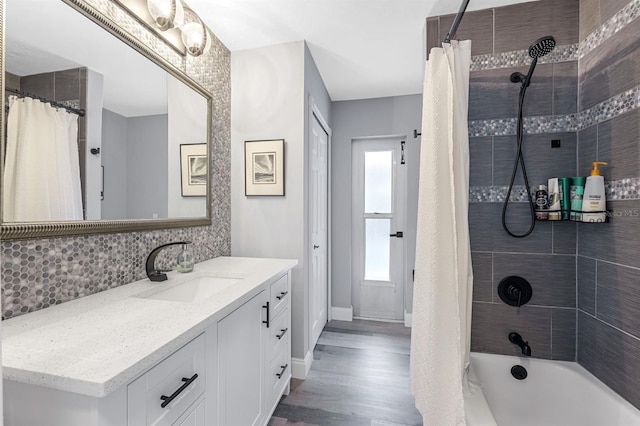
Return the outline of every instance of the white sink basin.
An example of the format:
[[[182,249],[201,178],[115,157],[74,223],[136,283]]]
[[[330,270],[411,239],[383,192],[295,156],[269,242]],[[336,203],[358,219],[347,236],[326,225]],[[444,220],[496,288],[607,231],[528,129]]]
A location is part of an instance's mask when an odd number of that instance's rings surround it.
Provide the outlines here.
[[[158,287],[135,295],[133,297],[148,299],[163,300],[181,302],[196,302],[212,296],[240,281],[240,278],[221,277],[204,274],[199,274],[194,276],[182,278],[177,282],[171,284],[171,280],[159,283]]]

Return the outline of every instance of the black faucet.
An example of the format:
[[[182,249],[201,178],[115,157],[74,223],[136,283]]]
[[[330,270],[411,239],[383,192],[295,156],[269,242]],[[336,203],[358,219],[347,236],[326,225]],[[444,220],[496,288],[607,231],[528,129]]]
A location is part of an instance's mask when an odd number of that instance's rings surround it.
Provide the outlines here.
[[[524,356],[531,356],[531,349],[528,343],[528,341],[524,341],[522,337],[517,333],[515,332],[511,332],[508,336],[510,342],[517,345],[521,348],[523,357]]]
[[[167,275],[163,272],[167,272],[171,270],[161,270],[155,268],[155,261],[156,257],[160,251],[166,247],[176,245],[183,245],[190,244],[190,241],[182,241],[180,242],[172,242],[161,245],[151,251],[147,258],[146,263],[146,273],[149,279],[155,282],[159,282],[167,280]]]

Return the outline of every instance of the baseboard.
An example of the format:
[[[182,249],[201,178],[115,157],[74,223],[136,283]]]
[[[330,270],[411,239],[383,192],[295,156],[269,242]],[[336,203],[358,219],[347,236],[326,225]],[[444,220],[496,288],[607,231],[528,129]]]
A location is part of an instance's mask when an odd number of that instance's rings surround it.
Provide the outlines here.
[[[308,351],[303,359],[297,358],[292,357],[291,362],[291,372],[293,378],[302,380],[306,379],[308,373],[311,367],[313,359],[312,351]]]
[[[331,320],[348,321],[353,321],[353,308],[351,307],[348,308],[336,307],[331,306]]]
[[[405,310],[404,317],[404,321],[405,327],[412,327],[412,313],[407,313]]]

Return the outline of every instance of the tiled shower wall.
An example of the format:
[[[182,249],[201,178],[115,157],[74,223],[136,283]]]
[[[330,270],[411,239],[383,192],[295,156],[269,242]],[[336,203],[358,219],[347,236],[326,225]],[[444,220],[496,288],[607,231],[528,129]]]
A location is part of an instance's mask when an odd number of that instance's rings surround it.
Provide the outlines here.
[[[144,263],[147,255],[154,248],[169,241],[190,240],[196,261],[230,254],[230,53],[215,36],[210,52],[198,58],[180,56],[110,0],[85,0],[92,11],[104,16],[157,53],[166,61],[184,72],[207,89],[213,96],[211,135],[212,146],[210,168],[212,174],[211,205],[212,225],[205,227],[166,229],[151,231],[12,241],[1,241],[1,256],[2,310],[3,318],[9,318],[135,281],[145,277]],[[174,259],[177,252],[164,253],[163,259]]]
[[[610,162],[603,170],[604,177],[622,190],[609,195],[608,207],[612,212],[611,222],[603,226],[584,224],[578,225],[578,342],[577,361],[623,397],[640,409],[640,195],[637,190],[640,179],[640,21],[640,1],[616,0],[580,0],[580,44],[590,44],[593,48],[579,60],[579,111],[585,111],[614,99],[624,99],[622,109],[582,125],[578,135],[579,142],[578,165],[581,172],[588,170],[590,161],[597,160]]]
[[[520,85],[509,82],[509,77],[515,70],[526,74],[531,60],[527,54],[528,47],[541,36],[554,35],[558,44],[553,53],[541,59],[536,69],[525,99],[524,113],[526,118],[524,152],[530,185],[546,184],[549,177],[576,175],[576,128],[578,63],[576,54],[578,38],[578,2],[574,0],[544,0],[536,2],[466,13],[456,38],[472,40],[472,63],[469,110],[470,130],[470,170],[471,202],[469,209],[471,243],[474,273],[474,294],[472,328],[472,351],[516,355],[519,349],[508,341],[508,332],[517,331],[529,342],[534,357],[567,360],[575,360],[576,298],[575,253],[576,224],[569,222],[538,222],[531,236],[519,239],[507,235],[501,225],[502,204],[511,175],[516,153],[515,122]],[[533,288],[533,297],[527,306],[517,308],[503,303],[498,296],[497,287],[501,279],[511,275],[518,275],[528,280]],[[521,233],[528,228],[528,209],[519,170],[517,193],[508,211],[508,222],[512,230]],[[439,45],[450,28],[453,15],[427,19],[427,39],[429,47]],[[551,149],[551,139],[559,139],[562,147]]]

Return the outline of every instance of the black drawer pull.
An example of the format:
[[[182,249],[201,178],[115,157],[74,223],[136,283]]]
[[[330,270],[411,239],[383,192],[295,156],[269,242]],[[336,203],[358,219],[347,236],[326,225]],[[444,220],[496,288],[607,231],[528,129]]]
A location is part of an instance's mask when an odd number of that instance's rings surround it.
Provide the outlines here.
[[[280,335],[276,335],[276,336],[279,340],[285,335],[288,330],[288,328],[284,328],[286,329],[281,329],[281,333],[282,332]]]
[[[282,370],[280,373],[276,373],[277,378],[280,379],[284,374],[288,366],[288,364],[283,365],[285,366],[281,366]]]
[[[198,377],[197,373],[190,378],[182,378],[182,381],[185,382],[182,386],[175,391],[172,395],[167,397],[168,396],[163,395],[159,398],[164,401],[161,405],[162,408],[164,408],[183,391]]]
[[[263,320],[262,323],[265,324],[266,324],[266,328],[269,328],[270,326],[270,315],[269,302],[266,302],[266,305],[262,306],[262,308],[266,309],[266,320]]]
[[[288,291],[284,291],[286,292],[282,292],[281,291],[280,296],[276,296],[277,299],[280,300],[284,298],[288,293]]]

